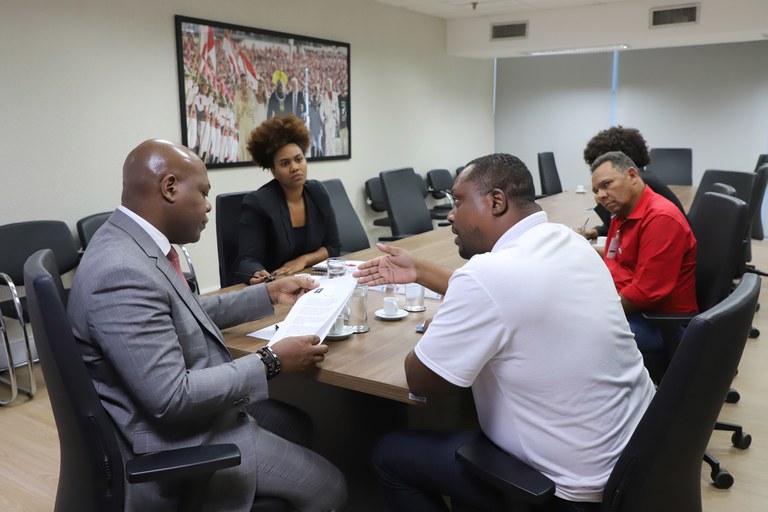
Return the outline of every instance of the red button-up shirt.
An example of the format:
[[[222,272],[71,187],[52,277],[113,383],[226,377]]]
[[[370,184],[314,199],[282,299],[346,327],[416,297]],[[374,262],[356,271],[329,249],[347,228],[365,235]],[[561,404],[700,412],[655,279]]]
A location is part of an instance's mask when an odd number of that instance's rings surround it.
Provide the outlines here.
[[[617,289],[624,297],[642,310],[668,312],[697,312],[695,277],[696,240],[685,217],[672,203],[646,186],[637,204],[626,218],[613,217],[607,237],[604,259],[613,277]]]

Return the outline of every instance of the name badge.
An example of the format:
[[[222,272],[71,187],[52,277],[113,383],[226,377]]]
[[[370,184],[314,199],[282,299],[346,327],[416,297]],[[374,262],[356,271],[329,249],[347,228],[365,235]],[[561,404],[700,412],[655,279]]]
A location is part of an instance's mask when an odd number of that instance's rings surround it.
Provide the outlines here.
[[[619,239],[615,236],[616,237],[612,238],[606,255],[606,258],[615,259],[619,244]]]

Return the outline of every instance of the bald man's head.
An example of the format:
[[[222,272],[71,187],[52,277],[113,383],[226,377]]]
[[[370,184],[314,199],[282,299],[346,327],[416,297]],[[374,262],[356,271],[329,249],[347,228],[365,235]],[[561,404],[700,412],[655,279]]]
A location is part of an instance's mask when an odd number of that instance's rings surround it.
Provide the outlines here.
[[[130,152],[125,161],[123,169],[123,181],[122,204],[149,222],[164,234],[173,243],[187,243],[197,241],[207,221],[207,213],[210,209],[210,204],[207,200],[207,195],[210,188],[204,163],[194,152],[184,146],[163,140],[154,139],[143,142]]]

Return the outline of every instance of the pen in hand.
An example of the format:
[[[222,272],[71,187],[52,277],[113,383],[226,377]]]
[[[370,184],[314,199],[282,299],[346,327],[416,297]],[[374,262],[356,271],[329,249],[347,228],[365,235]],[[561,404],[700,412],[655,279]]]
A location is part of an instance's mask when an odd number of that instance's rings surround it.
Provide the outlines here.
[[[252,274],[247,273],[238,271],[236,271],[235,274],[242,277],[253,278],[259,278],[259,276],[255,276]],[[271,275],[273,274],[268,274],[265,279],[264,281],[266,282],[270,282],[275,280],[275,276]]]

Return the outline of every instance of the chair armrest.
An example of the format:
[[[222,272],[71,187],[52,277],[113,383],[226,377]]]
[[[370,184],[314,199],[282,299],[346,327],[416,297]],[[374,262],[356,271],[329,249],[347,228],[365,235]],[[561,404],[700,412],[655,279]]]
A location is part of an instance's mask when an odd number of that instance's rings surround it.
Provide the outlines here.
[[[653,312],[643,312],[642,315],[646,320],[656,324],[671,324],[669,323],[685,324],[689,323],[698,313],[675,313]]]
[[[198,475],[211,474],[219,470],[239,465],[241,461],[240,449],[234,444],[215,444],[168,450],[137,457],[128,461],[126,465],[126,476],[129,483],[141,483],[166,479],[175,479]]]
[[[482,436],[461,446],[456,452],[457,459],[476,475],[500,490],[512,500],[532,504],[540,504],[548,502],[554,494],[556,486],[554,482],[550,479],[513,456],[503,451],[484,436]]]
[[[381,242],[394,241],[400,240],[410,235],[401,235],[399,236],[389,236],[379,237],[377,240]]]

